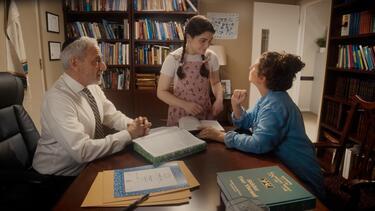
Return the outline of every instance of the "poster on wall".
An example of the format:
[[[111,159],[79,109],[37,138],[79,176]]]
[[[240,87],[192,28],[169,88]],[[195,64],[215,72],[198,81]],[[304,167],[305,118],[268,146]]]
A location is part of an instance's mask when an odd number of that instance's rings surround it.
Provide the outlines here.
[[[239,14],[240,13],[221,13],[207,12],[207,17],[212,23],[216,32],[215,33],[214,38],[217,39],[237,39],[238,32]]]

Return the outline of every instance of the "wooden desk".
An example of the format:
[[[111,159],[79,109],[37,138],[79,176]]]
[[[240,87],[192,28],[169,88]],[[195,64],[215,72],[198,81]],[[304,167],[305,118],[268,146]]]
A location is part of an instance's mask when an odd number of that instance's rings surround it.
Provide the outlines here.
[[[200,183],[200,187],[192,192],[192,198],[188,204],[172,206],[163,206],[141,207],[137,208],[138,211],[144,210],[155,211],[172,211],[176,210],[193,211],[203,210],[206,211],[214,211],[225,210],[225,208],[220,202],[219,188],[216,182],[216,172],[269,166],[273,165],[277,165],[287,172],[291,175],[293,174],[275,158],[269,155],[257,156],[244,153],[238,151],[225,148],[223,144],[215,143],[209,143],[207,149],[200,153],[192,155],[183,159],[191,171]],[[148,164],[143,158],[133,151],[130,145],[126,150],[103,159],[95,161],[87,166],[68,189],[59,201],[54,210],[68,211],[75,210],[88,210],[88,208],[81,208],[80,206],[97,174],[98,171],[122,168],[133,167]],[[329,210],[318,200],[317,205],[315,210]],[[123,208],[90,208],[90,210],[123,210]]]

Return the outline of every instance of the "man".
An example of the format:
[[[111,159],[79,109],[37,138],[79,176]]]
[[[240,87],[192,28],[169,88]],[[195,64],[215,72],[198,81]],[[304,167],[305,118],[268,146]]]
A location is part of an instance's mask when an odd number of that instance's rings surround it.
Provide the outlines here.
[[[61,58],[65,72],[55,83],[51,89],[47,92],[43,102],[41,120],[42,128],[41,135],[33,161],[33,168],[40,173],[52,175],[70,176],[74,176],[78,175],[88,162],[117,152],[121,150],[135,138],[146,135],[151,125],[145,117],[139,117],[133,120],[116,110],[114,106],[105,96],[98,84],[101,74],[106,68],[102,60],[101,54],[96,40],[88,37],[82,37],[69,43],[64,43],[61,54]],[[105,136],[103,132],[103,125],[113,128],[119,131],[119,132]]]

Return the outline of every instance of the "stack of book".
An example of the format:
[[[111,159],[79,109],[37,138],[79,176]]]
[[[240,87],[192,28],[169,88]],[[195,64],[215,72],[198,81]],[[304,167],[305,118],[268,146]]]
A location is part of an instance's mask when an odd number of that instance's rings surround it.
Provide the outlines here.
[[[138,90],[152,90],[156,89],[157,83],[157,77],[155,73],[136,73],[136,86]]]
[[[160,166],[156,167],[149,165],[132,168],[109,170],[99,172],[94,181],[81,206],[82,207],[119,207],[128,206],[147,195],[147,199],[136,206],[166,205],[188,203],[192,195],[190,190],[199,186],[199,183],[187,167],[183,161],[176,161],[174,162],[166,163]]]
[[[243,197],[253,204],[263,207],[268,207],[270,211],[281,210],[306,210],[315,208],[316,200],[315,196],[313,195],[305,189],[286,173],[277,166],[272,166],[270,167],[266,167],[251,169],[233,171],[221,172],[217,173],[217,182],[222,193],[221,196],[226,207],[233,206],[233,202]]]
[[[137,64],[158,65],[162,65],[169,52],[174,50],[178,48],[180,46],[172,45],[168,46],[152,45],[141,45],[143,46],[139,46],[135,47],[134,51],[135,55],[135,63]]]

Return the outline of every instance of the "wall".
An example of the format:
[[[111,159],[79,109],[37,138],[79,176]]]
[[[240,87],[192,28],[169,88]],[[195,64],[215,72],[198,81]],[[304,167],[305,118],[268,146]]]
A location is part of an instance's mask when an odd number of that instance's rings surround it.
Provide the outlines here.
[[[234,0],[230,1],[224,0],[200,0],[200,14],[205,15],[209,12],[238,13],[239,13],[239,24],[238,39],[234,40],[214,40],[213,43],[225,46],[227,57],[227,65],[222,70],[222,79],[230,79],[232,84],[232,90],[236,88],[239,89],[247,89],[249,92],[249,86],[248,75],[249,69],[247,68],[251,65],[252,33],[253,9],[253,4],[254,0]],[[293,4],[297,4],[297,0],[262,0],[258,2]],[[246,107],[248,107],[248,97],[243,104]]]
[[[63,73],[63,69],[60,61],[50,61],[49,58],[48,41],[55,41],[63,43],[64,39],[64,18],[63,14],[62,1],[39,0],[39,6],[40,20],[41,26],[40,31],[42,43],[43,63],[44,70],[45,74],[45,80],[47,91],[59,77]],[[55,33],[47,32],[46,21],[46,11],[55,14],[59,15],[59,23],[60,33]]]

